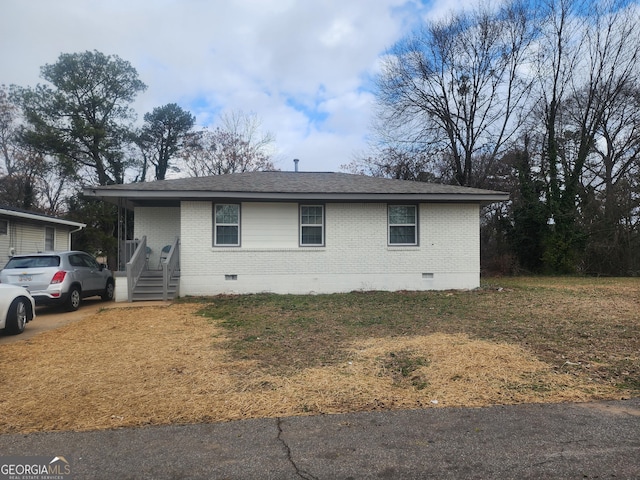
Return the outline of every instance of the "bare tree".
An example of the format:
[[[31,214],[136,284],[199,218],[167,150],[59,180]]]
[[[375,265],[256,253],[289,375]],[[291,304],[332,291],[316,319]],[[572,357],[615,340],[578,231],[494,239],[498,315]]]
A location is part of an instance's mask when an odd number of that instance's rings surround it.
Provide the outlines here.
[[[367,175],[377,177],[383,177],[406,180],[421,181],[427,182],[436,181],[437,177],[433,172],[434,168],[431,164],[433,163],[430,157],[421,152],[410,153],[404,150],[397,150],[391,147],[387,147],[375,155],[356,156],[350,163],[342,166],[342,168],[354,174]]]
[[[595,166],[589,162],[600,145],[606,145],[607,139],[615,130],[620,114],[627,112],[624,131],[631,133],[633,119],[623,105],[629,101],[629,90],[633,89],[638,79],[637,61],[640,50],[640,39],[635,30],[639,19],[637,9],[619,0],[607,0],[595,3],[572,0],[550,0],[546,5],[545,20],[542,24],[537,72],[540,104],[543,109],[542,122],[546,144],[541,156],[541,169],[547,182],[546,199],[550,221],[554,226],[551,237],[547,241],[546,262],[553,271],[574,271],[586,240],[585,233],[580,227],[578,220],[584,209],[580,205],[580,195],[585,192],[585,174]],[[618,131],[616,137],[621,138],[622,131]],[[598,163],[605,158],[601,154]]]
[[[262,130],[262,123],[259,117],[254,113],[247,113],[240,110],[232,110],[234,111],[224,112],[220,117],[220,128],[238,138],[242,139],[244,143],[242,154],[246,157],[251,158],[261,157],[269,159],[273,156],[273,146],[275,142],[275,136],[270,132]]]
[[[181,154],[183,167],[188,175],[195,177],[261,170],[275,170],[271,158],[273,136],[260,130],[260,123],[255,115],[245,115],[241,111],[221,116],[221,126],[211,129],[205,129],[187,134]]]
[[[592,152],[586,162],[582,181],[584,185],[589,186],[600,193],[603,203],[603,212],[608,224],[613,225],[619,220],[621,214],[626,216],[626,212],[620,211],[618,188],[621,184],[627,182],[630,176],[636,174],[640,165],[640,87],[634,86],[634,90],[626,89],[620,96],[618,102],[612,104],[606,108],[603,117]]]
[[[519,128],[527,106],[531,79],[523,73],[533,35],[524,4],[513,3],[497,11],[481,10],[459,14],[446,21],[429,24],[417,34],[395,46],[383,60],[381,74],[378,79],[378,95],[379,113],[376,126],[379,142],[397,149],[404,143],[414,152],[418,148],[427,154],[450,164],[454,179],[459,185],[474,185],[478,179],[473,162],[481,155],[489,165],[495,163],[510,145]]]
[[[633,273],[636,262],[637,241],[640,240],[640,231],[638,227],[640,204],[640,196],[637,187],[640,176],[640,93],[635,86],[635,91],[628,91],[620,97],[620,101],[613,105],[606,112],[592,152],[588,157],[582,177],[579,198],[579,205],[582,223],[589,236],[586,251],[584,266],[586,271],[614,275]]]

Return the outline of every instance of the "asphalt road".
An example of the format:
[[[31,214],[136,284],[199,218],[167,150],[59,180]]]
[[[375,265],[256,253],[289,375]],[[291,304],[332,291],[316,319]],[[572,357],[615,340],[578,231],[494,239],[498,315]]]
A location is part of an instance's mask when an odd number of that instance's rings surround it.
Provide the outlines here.
[[[225,423],[124,429],[78,433],[73,432],[0,435],[0,456],[17,455],[64,456],[69,462],[75,479],[388,479],[640,479],[640,397],[628,400],[596,403],[501,406],[473,409],[451,408],[249,420]]]

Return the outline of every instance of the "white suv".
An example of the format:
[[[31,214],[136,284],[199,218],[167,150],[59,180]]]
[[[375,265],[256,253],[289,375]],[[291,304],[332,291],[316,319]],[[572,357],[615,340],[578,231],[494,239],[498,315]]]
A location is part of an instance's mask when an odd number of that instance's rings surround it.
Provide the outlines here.
[[[25,255],[18,255],[11,258],[5,267],[0,273],[0,283],[17,285],[27,288],[37,305],[50,304],[63,304],[68,310],[73,311],[78,309],[81,303],[81,299],[97,295],[107,302],[114,299],[114,279],[111,271],[103,264],[99,264],[92,256],[80,251],[69,251],[67,252],[44,253]]]

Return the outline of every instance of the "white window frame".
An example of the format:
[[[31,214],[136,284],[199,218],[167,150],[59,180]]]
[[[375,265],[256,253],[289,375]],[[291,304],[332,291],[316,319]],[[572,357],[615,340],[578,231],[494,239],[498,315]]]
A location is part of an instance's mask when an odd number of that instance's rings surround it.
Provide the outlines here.
[[[48,226],[44,226],[44,251],[55,251],[56,230],[55,227]],[[52,232],[50,240],[51,242],[51,248],[48,248],[48,232]]]
[[[0,227],[0,235],[4,236],[8,235],[9,231],[9,220],[7,219],[0,219],[0,225],[2,225],[2,227]]]
[[[213,226],[214,246],[217,247],[240,247],[241,229],[241,204],[235,203],[213,203],[213,220],[214,228]],[[237,223],[217,223],[217,206],[232,206],[237,207]],[[218,227],[237,227],[237,243],[219,243],[218,238]]]
[[[388,239],[388,246],[418,246],[418,238],[419,234],[418,229],[418,205],[414,204],[389,204],[387,211],[387,218],[388,226],[387,231]],[[391,210],[395,207],[412,207],[415,212],[414,223],[405,223],[401,224],[395,223],[391,224]],[[404,243],[392,242],[391,231],[393,227],[414,227],[414,241],[409,243]]]
[[[321,247],[325,246],[325,206],[322,204],[299,204],[299,246],[304,247]],[[307,224],[303,223],[303,208],[321,208],[321,219],[322,219],[320,224]],[[303,243],[303,231],[305,227],[313,227],[315,228],[320,227],[321,231],[321,243]]]

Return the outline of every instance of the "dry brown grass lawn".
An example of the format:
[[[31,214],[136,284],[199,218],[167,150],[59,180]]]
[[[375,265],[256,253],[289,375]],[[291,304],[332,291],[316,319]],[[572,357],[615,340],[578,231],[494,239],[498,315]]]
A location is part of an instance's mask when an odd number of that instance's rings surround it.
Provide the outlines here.
[[[640,339],[638,322],[640,281],[621,281],[616,284],[542,281],[521,279],[501,282],[507,289],[492,285],[474,292],[373,293],[326,296],[273,296],[217,297],[161,307],[107,309],[81,321],[0,349],[0,433],[99,429],[156,424],[226,421],[236,419],[387,409],[571,401],[624,397],[639,393]]]

